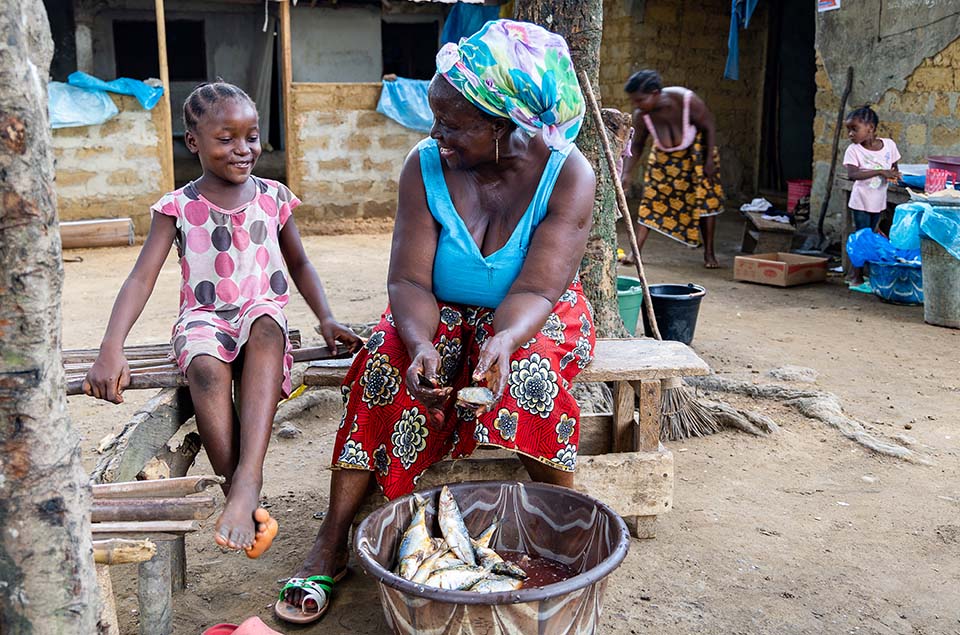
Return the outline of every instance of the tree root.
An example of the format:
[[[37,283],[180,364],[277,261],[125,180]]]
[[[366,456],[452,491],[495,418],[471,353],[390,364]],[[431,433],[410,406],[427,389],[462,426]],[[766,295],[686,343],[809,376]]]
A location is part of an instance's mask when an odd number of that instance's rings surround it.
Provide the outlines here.
[[[688,382],[702,390],[740,394],[754,398],[778,400],[794,408],[804,416],[818,420],[836,429],[844,436],[877,453],[920,463],[929,464],[929,460],[918,455],[911,450],[891,441],[879,438],[867,431],[861,422],[843,413],[841,401],[837,396],[831,393],[810,389],[797,389],[775,384],[758,384],[711,375],[704,377],[688,378]]]

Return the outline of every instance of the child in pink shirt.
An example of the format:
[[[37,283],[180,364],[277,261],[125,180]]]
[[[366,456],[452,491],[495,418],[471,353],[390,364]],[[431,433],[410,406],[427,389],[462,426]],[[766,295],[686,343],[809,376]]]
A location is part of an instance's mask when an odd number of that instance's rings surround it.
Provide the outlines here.
[[[887,205],[887,179],[899,179],[900,173],[896,166],[901,157],[894,140],[876,137],[876,129],[879,122],[877,114],[868,106],[863,106],[849,114],[845,122],[851,144],[847,149],[844,158],[848,178],[855,181],[850,196],[849,203],[856,231],[867,228],[877,231],[880,217]],[[865,283],[862,268],[854,268],[849,282],[851,289],[871,293],[869,283]]]

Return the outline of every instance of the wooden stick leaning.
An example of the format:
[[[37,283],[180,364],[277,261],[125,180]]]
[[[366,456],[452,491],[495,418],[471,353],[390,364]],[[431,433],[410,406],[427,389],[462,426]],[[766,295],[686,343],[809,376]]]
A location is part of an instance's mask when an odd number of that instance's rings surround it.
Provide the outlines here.
[[[620,212],[624,219],[630,241],[630,245],[635,262],[643,293],[644,306],[652,333],[657,340],[662,340],[654,312],[647,282],[634,229],[627,202],[616,169],[616,162],[609,144],[601,112],[596,100],[589,80],[585,72],[580,71],[580,79],[597,127],[610,173],[617,197],[617,201]]]

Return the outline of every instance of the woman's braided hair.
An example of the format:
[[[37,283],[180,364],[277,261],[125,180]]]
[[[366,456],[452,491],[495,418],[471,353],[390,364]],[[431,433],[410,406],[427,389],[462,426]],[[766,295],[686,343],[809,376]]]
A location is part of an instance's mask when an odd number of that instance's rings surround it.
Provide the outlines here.
[[[663,88],[663,82],[659,73],[654,70],[646,69],[637,72],[630,76],[624,86],[625,92],[629,94],[637,92],[648,94]]]
[[[255,103],[242,89],[218,78],[215,82],[199,84],[191,93],[185,101],[183,107],[183,118],[185,129],[195,133],[199,120],[217,106],[219,102],[229,99],[249,102],[256,109]]]

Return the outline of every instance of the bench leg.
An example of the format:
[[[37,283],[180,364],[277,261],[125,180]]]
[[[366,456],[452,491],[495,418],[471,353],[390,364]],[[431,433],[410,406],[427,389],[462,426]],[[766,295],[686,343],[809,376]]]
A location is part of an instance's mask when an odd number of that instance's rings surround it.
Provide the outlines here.
[[[634,383],[634,388],[639,398],[639,414],[637,430],[633,450],[651,452],[658,450],[660,442],[661,386],[661,380],[643,380]]]
[[[153,558],[138,565],[138,594],[140,626],[140,635],[171,635],[173,631],[171,568],[175,537],[171,536],[151,536],[151,540],[156,544],[156,553]]]
[[[100,603],[100,615],[99,620],[100,628],[99,635],[120,635],[116,606],[116,602],[112,586],[112,581],[109,570],[108,564],[96,564],[96,576],[98,584]]]
[[[633,385],[627,381],[615,381],[613,385],[613,419],[611,445],[613,453],[628,452],[633,450],[635,446],[635,401],[636,393]]]
[[[176,592],[184,590],[186,586],[186,567],[185,536],[181,535],[171,541],[171,591]]]

